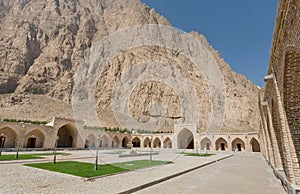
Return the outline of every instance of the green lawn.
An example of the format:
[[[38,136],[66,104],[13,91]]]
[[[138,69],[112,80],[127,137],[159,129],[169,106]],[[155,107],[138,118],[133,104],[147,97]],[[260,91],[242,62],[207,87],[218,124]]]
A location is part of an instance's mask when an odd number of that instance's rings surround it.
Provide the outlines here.
[[[181,153],[184,154],[186,156],[195,156],[202,157],[206,157],[211,156],[216,154],[201,154],[197,153],[199,154],[195,153]]]
[[[128,171],[137,169],[150,167],[160,165],[172,163],[173,162],[167,161],[160,161],[154,160],[151,162],[148,160],[136,160],[138,161],[122,162],[123,163],[104,164],[98,165],[98,169],[96,172],[94,169],[94,164],[91,163],[87,163],[72,161],[57,162],[56,164],[50,163],[42,163],[24,164],[24,165],[32,167],[39,168],[52,171],[64,173],[87,178],[105,175]]]
[[[44,153],[28,154],[19,154],[18,159],[15,158],[16,154],[1,155],[0,157],[0,161],[17,160],[23,160],[34,159],[43,158],[43,156],[53,155],[53,153],[51,152],[49,153]],[[68,153],[58,152],[57,151],[57,155],[68,155]]]

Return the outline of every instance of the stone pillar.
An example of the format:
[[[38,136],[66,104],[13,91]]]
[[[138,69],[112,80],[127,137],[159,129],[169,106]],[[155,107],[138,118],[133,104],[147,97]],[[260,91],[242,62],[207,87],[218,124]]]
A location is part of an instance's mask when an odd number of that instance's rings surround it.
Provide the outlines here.
[[[226,151],[232,151],[232,144],[231,139],[232,139],[230,135],[231,134],[227,134],[227,142],[228,150]]]

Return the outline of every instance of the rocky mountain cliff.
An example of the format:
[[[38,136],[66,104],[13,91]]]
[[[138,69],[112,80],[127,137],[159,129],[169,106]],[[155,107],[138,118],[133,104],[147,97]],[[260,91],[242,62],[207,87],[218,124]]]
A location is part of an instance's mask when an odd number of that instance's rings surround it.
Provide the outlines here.
[[[43,120],[50,120],[52,116],[72,117],[71,98],[74,82],[74,75],[78,67],[91,47],[110,34],[124,28],[138,25],[151,24],[157,24],[170,25],[167,19],[157,13],[146,5],[137,0],[18,0],[14,1],[0,0],[0,118]],[[226,97],[225,118],[223,132],[244,132],[257,131],[259,127],[259,122],[257,102],[258,91],[257,86],[242,76],[232,71],[229,66],[209,44],[203,35],[194,32],[190,33],[210,50],[218,64],[220,69],[224,76],[226,88]],[[176,60],[169,49],[153,48],[141,48],[127,51],[112,61],[111,65],[99,79],[99,85],[103,87],[96,92],[98,112],[105,126],[114,126],[118,125],[111,111],[111,92],[116,79],[121,76],[123,69],[134,61],[147,59],[153,61],[163,57],[180,67],[196,86],[199,98],[203,98],[208,90],[204,82],[200,82],[185,65],[184,60]],[[176,98],[171,89],[154,82],[138,86],[133,92],[130,99],[130,109],[133,117],[142,122],[148,122],[142,115],[148,111],[151,101],[159,98],[170,107],[168,115],[176,116],[179,110]],[[198,131],[204,131],[210,114],[209,99],[198,104],[203,110],[202,126]],[[174,122],[168,121],[164,130],[170,130]],[[172,93],[173,97],[168,98]],[[145,96],[144,93],[150,94]]]

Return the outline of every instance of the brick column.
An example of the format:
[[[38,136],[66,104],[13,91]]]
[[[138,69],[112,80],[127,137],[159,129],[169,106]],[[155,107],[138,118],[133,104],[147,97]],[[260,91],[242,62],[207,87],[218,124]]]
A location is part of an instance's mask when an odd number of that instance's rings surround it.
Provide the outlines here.
[[[262,111],[261,109],[261,117],[262,129],[262,133],[265,145],[265,152],[267,153],[265,153],[268,158],[269,162],[273,164],[274,166],[274,161],[273,150],[270,139],[270,136],[268,132],[266,121],[266,119],[263,112]]]
[[[269,124],[269,131],[271,139],[273,150],[274,161],[275,167],[279,170],[283,170],[282,162],[281,159],[278,144],[276,137],[275,131],[273,126],[272,117],[270,110],[268,106],[266,106],[267,113],[268,117],[267,121]]]
[[[277,104],[279,115],[280,124],[282,133],[282,137],[281,137],[283,142],[284,156],[285,161],[284,162],[285,168],[285,172],[287,177],[290,182],[290,183],[295,184],[295,177],[293,167],[293,162],[291,154],[291,150],[293,150],[294,153],[295,151],[295,149],[293,147],[291,135],[289,129],[288,131],[288,127],[286,119],[284,113],[283,104],[281,100],[280,92],[277,84],[276,75],[273,75],[273,83],[276,93]],[[274,74],[274,69],[272,69],[272,70]]]

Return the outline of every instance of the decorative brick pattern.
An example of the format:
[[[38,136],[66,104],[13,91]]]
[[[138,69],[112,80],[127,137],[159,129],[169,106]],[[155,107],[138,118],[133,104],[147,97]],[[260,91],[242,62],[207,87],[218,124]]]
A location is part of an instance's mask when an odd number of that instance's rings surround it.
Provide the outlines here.
[[[300,185],[300,171],[299,167],[300,155],[300,48],[300,0],[279,0],[274,33],[270,60],[269,64],[268,75],[273,75],[272,80],[267,80],[266,86],[264,90],[263,102],[267,102],[267,108],[260,109],[261,116],[263,122],[265,119],[265,125],[262,125],[265,133],[262,134],[266,137],[262,138],[267,146],[267,150],[265,153],[270,158],[269,161],[278,168],[276,152],[276,146],[278,146],[278,151],[286,177],[292,185]],[[274,154],[274,160],[272,160],[270,152]],[[272,138],[273,133],[275,134],[276,138]],[[270,114],[268,114],[268,109],[270,109]]]

